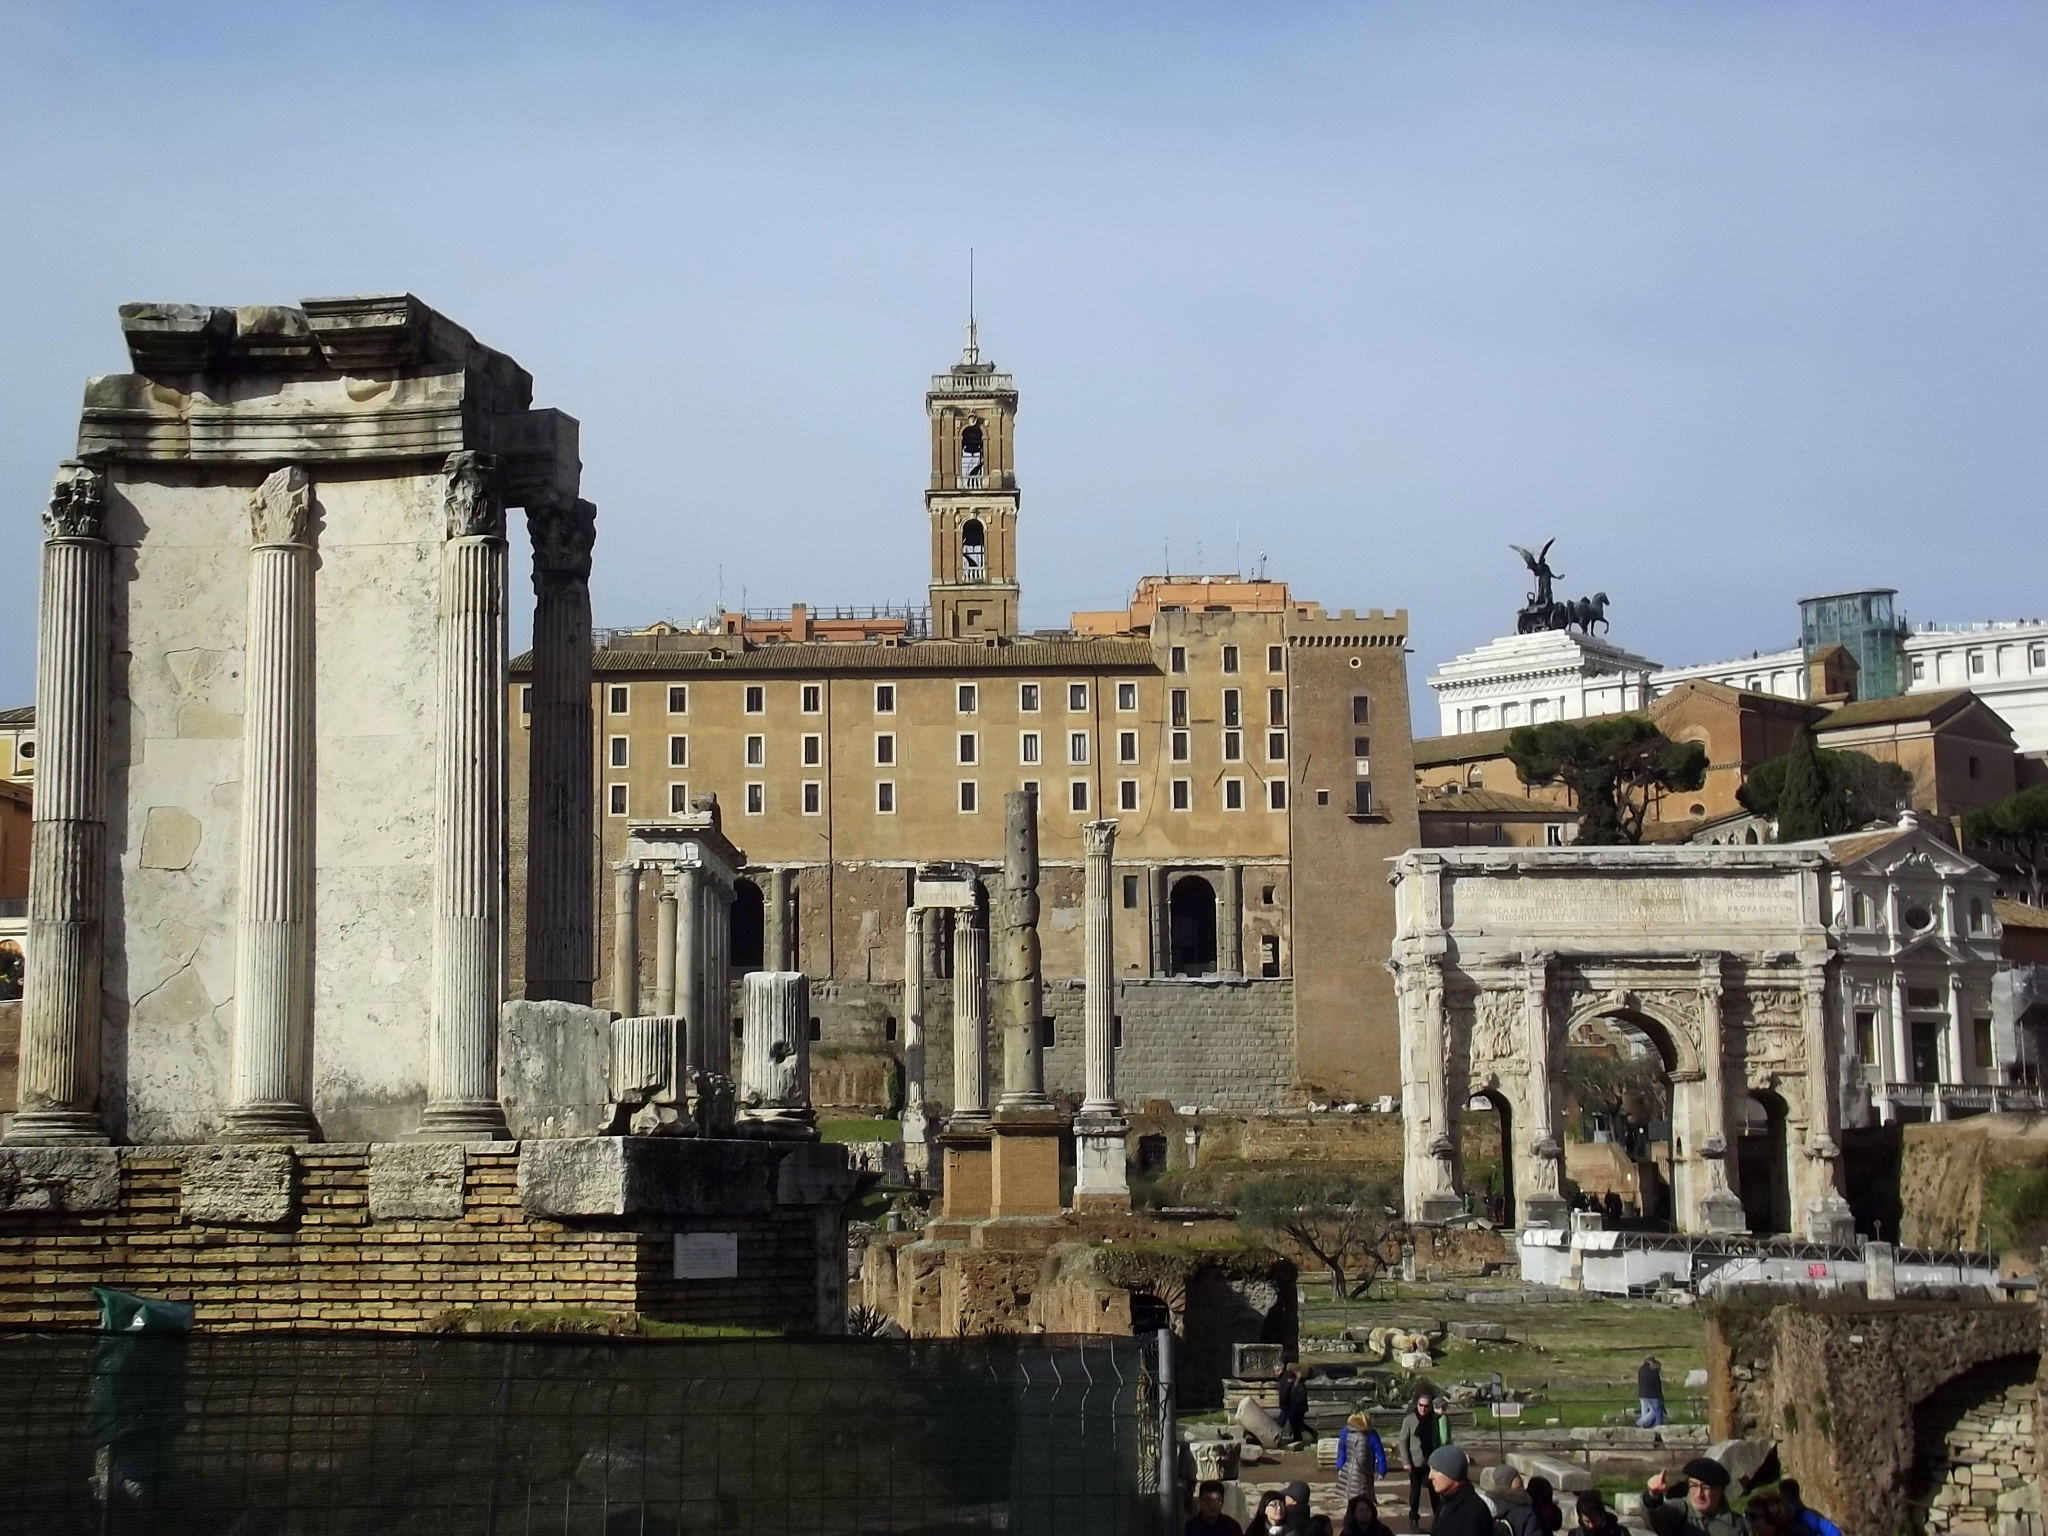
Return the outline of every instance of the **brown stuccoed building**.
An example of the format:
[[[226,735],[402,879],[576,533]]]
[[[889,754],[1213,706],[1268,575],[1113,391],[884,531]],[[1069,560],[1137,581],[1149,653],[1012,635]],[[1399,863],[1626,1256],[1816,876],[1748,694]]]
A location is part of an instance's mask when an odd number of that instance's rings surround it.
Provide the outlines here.
[[[729,934],[733,969],[799,968],[813,977],[813,1086],[824,1105],[886,1107],[897,1062],[906,909],[916,868],[937,862],[1000,863],[1003,794],[1035,785],[1040,808],[1048,1087],[1069,1094],[1081,1088],[1082,824],[1117,819],[1115,916],[1123,1099],[1254,1111],[1399,1093],[1388,861],[1419,842],[1405,670],[1406,611],[1331,614],[1263,576],[1145,576],[1126,610],[1077,614],[1061,632],[1020,632],[1014,379],[981,360],[972,336],[960,362],[934,378],[926,399],[932,442],[929,608],[722,614],[714,625],[598,631],[592,678],[597,1006],[614,999],[614,878],[630,824],[680,814],[709,793],[747,863]],[[511,692],[514,910],[520,902],[531,661],[515,659]],[[652,980],[657,902],[651,873],[638,901],[641,998]],[[927,1091],[942,1108],[950,1078],[948,1031],[928,1028]],[[926,951],[936,1018],[945,1017],[951,947],[941,930]]]

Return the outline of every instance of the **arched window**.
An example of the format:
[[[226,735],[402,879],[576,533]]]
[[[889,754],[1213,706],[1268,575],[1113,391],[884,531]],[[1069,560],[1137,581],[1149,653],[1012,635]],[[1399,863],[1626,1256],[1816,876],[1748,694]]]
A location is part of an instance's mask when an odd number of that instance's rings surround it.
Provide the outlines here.
[[[983,578],[986,572],[986,538],[983,525],[979,519],[970,518],[962,528],[962,573],[964,579],[975,580]]]
[[[963,483],[971,487],[979,483],[984,467],[984,437],[983,430],[977,419],[970,419],[961,433],[960,475]]]

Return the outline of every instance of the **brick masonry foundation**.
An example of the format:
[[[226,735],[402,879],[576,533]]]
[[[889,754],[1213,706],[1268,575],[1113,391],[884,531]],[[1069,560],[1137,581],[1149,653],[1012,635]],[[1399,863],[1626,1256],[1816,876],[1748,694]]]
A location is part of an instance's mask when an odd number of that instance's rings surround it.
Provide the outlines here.
[[[89,1152],[118,1175],[83,1197],[22,1176],[35,1170],[22,1149],[4,1149],[0,1171],[0,1325],[95,1323],[94,1284],[195,1304],[201,1327],[420,1327],[449,1312],[468,1308],[595,1309],[665,1321],[801,1332],[835,1330],[843,1321],[845,1298],[845,1202],[855,1176],[834,1173],[828,1148],[802,1147],[806,1177],[792,1181],[777,1163],[788,1151],[751,1143],[665,1143],[661,1162],[713,1160],[691,1198],[637,1199],[630,1175],[602,1215],[537,1215],[520,1184],[523,1143],[473,1144],[459,1150],[459,1215],[451,1179],[440,1220],[373,1216],[372,1145],[294,1147],[285,1154],[283,1217],[253,1222],[223,1217],[200,1186],[222,1153],[281,1152],[284,1148],[134,1147]],[[687,1233],[733,1234],[737,1273],[711,1278],[677,1278],[675,1237]],[[641,1146],[597,1141],[551,1145],[594,1151],[631,1166]]]

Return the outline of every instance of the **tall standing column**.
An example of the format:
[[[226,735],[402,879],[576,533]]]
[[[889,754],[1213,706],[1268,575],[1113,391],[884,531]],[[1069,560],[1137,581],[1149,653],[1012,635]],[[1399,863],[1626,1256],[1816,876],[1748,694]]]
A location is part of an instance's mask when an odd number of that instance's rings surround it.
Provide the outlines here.
[[[252,545],[248,585],[237,970],[230,1092],[223,1132],[225,1140],[317,1140],[317,1127],[307,1105],[306,1067],[312,1012],[310,957],[313,838],[314,716],[313,551],[309,543],[312,485],[303,469],[293,466],[272,472],[251,497]]]
[[[1554,1130],[1552,1039],[1548,1003],[1549,956],[1536,952],[1525,957],[1523,977],[1524,1030],[1528,1052],[1528,1188],[1521,1201],[1524,1224],[1542,1222],[1554,1227],[1564,1225],[1566,1206],[1562,1193],[1563,1151]]]
[[[660,872],[660,886],[657,898],[655,978],[653,1014],[670,1017],[677,1011],[678,983],[678,907],[677,875],[674,871],[665,869]]]
[[[1112,890],[1114,846],[1118,825],[1114,819],[1084,823],[1084,1101],[1074,1126],[1076,1153],[1075,1208],[1128,1208],[1127,1123],[1120,1117],[1115,1082],[1116,978]]]
[[[1085,823],[1082,829],[1084,848],[1084,1028],[1085,1074],[1083,1116],[1114,1116],[1117,1111],[1114,1036],[1116,1005],[1116,978],[1112,892],[1114,848],[1119,823],[1114,819]]]
[[[1040,944],[1037,928],[1039,914],[1037,806],[1035,793],[1014,790],[1005,795],[1005,851],[1001,896],[992,909],[991,998],[1001,1031],[1003,1060],[1003,1109],[1042,1110],[1052,1107],[1044,1089],[1041,1026],[1043,1011]]]
[[[564,498],[529,505],[526,513],[534,560],[532,711],[530,716],[524,969],[525,997],[589,1004],[595,971],[595,915],[591,907],[595,870],[592,685],[592,623],[588,581],[595,536],[595,506],[587,501]]]
[[[448,1140],[502,1137],[506,1126],[497,1095],[497,1023],[504,990],[504,924],[506,833],[506,551],[503,514],[491,456],[463,450],[449,455],[446,465],[446,528],[440,588],[440,711],[437,760],[435,990],[429,1040],[428,1099],[420,1134]]]
[[[776,867],[770,872],[765,949],[768,969],[786,971],[794,969],[794,947],[791,920],[791,871],[785,867]]]
[[[704,892],[704,873],[701,866],[686,864],[679,868],[675,920],[676,979],[676,1009],[686,1017],[685,1060],[689,1068],[700,1071],[706,1070],[704,986],[705,945],[703,928]]]
[[[1701,1059],[1705,1115],[1698,1155],[1704,1160],[1706,1188],[1698,1203],[1697,1231],[1743,1231],[1747,1224],[1741,1203],[1731,1188],[1726,1164],[1731,1153],[1727,1096],[1723,965],[1720,953],[1699,956],[1699,992],[1701,1007]]]
[[[1171,869],[1167,866],[1158,866],[1150,874],[1151,899],[1152,975],[1157,976],[1171,976],[1174,970],[1172,950],[1170,913]]]
[[[1458,1148],[1448,1057],[1448,1023],[1442,963],[1431,959],[1412,990],[1404,985],[1404,1027],[1411,1019],[1414,1027],[1403,1030],[1408,1081],[1404,1085],[1403,1114],[1408,1143],[1407,1182],[1416,1219],[1439,1222],[1459,1215],[1464,1206],[1457,1184]]]
[[[107,615],[110,549],[103,537],[105,476],[84,464],[67,464],[58,476],[43,518],[47,536],[42,549],[37,690],[38,768],[33,815],[26,966],[20,1049],[19,1106],[6,1139],[15,1145],[106,1141],[98,1118],[101,955],[105,869],[104,724],[108,706]]]
[[[987,935],[970,908],[955,911],[953,963],[953,1122],[988,1120],[987,1003]]]
[[[612,955],[612,1010],[622,1017],[638,1016],[638,904],[639,866],[628,859],[614,865],[614,919]]]
[[[721,877],[710,889],[705,928],[707,958],[705,967],[706,1071],[725,1077],[732,1076],[732,1001],[730,993],[730,922],[734,894],[732,885]]]
[[[1219,902],[1219,934],[1221,942],[1221,972],[1226,976],[1241,977],[1244,973],[1243,944],[1243,872],[1241,864],[1229,863],[1223,869],[1223,887]]]
[[[902,1031],[904,1067],[904,1103],[902,1111],[902,1135],[906,1143],[926,1141],[924,1013],[926,1005],[924,954],[925,910],[914,906],[905,910],[905,962]]]
[[[1839,1058],[1831,1054],[1827,1025],[1827,974],[1824,966],[1812,966],[1801,973],[1802,1038],[1807,1062],[1807,1117],[1804,1191],[1794,1191],[1804,1221],[1804,1235],[1811,1241],[1854,1243],[1854,1216],[1840,1188],[1840,1151],[1835,1136],[1839,1102],[1838,1084]]]

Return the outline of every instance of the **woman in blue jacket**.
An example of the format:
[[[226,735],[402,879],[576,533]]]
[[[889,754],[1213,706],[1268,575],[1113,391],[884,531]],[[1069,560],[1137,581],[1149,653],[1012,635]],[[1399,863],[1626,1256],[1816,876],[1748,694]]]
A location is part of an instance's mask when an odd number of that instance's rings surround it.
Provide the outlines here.
[[[1374,1492],[1376,1477],[1388,1470],[1382,1439],[1372,1427],[1367,1413],[1362,1410],[1350,1415],[1339,1435],[1337,1449],[1337,1488],[1340,1501],[1348,1508],[1351,1500],[1362,1495],[1370,1497]]]

